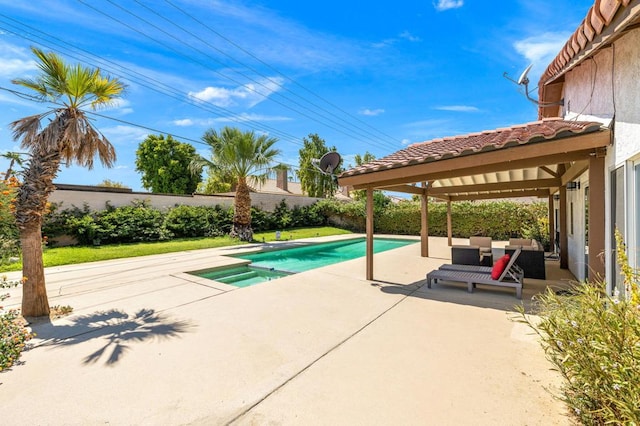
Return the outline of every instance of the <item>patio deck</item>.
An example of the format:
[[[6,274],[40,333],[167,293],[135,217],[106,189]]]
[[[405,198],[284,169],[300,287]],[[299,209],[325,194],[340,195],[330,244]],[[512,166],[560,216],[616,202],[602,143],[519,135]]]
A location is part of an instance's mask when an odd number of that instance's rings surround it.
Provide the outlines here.
[[[0,375],[0,415],[7,424],[338,424],[500,424],[569,425],[563,406],[546,391],[560,383],[534,337],[525,326],[509,321],[509,312],[519,302],[509,290],[481,286],[473,295],[456,285],[441,285],[429,290],[422,284],[427,272],[450,260],[445,238],[430,238],[431,258],[421,258],[417,244],[376,255],[375,281],[364,281],[365,258],[353,260],[241,289],[237,289],[184,274],[189,271],[231,262],[221,254],[237,252],[238,248],[212,249],[52,268],[47,271],[50,305],[73,305],[74,315],[48,324],[35,325],[37,347],[23,354],[21,364]],[[547,272],[552,285],[564,285],[570,276],[551,265]],[[547,284],[533,280],[525,280],[523,303]],[[10,303],[19,304],[19,292],[14,291]]]

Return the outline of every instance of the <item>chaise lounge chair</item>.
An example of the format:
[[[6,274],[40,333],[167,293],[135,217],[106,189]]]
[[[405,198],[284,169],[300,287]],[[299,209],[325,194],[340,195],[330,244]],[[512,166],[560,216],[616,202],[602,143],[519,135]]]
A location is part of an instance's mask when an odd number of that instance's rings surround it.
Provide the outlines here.
[[[455,263],[451,264],[444,264],[439,267],[440,270],[453,270],[458,271],[471,272],[486,273],[491,274],[493,270],[493,266],[485,266],[462,264],[458,264]],[[514,259],[515,270],[519,270],[523,274],[523,270],[517,264],[518,258],[521,254],[522,250],[517,249],[511,253],[505,253],[511,255],[510,259]],[[513,267],[511,272],[515,271]]]
[[[439,281],[443,281],[462,282],[467,283],[468,292],[472,293],[477,284],[485,284],[506,287],[511,287],[516,289],[516,297],[522,299],[522,284],[524,273],[521,268],[515,265],[515,261],[521,252],[517,249],[500,275],[497,279],[492,278],[491,273],[493,270],[486,272],[484,267],[471,267],[476,269],[464,268],[466,270],[442,269],[435,270],[427,274],[427,287],[431,288],[432,283]],[[469,266],[467,265],[457,265],[460,266]],[[484,268],[479,271],[478,268]]]

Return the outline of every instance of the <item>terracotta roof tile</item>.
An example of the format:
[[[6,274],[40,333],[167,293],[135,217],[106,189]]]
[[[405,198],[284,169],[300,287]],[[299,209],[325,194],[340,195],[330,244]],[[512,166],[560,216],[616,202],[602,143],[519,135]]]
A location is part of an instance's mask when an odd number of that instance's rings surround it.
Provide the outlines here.
[[[616,15],[620,13],[632,3],[638,3],[638,0],[596,0],[594,4],[589,10],[585,18],[576,30],[568,39],[566,43],[559,53],[551,62],[541,77],[539,83],[541,89],[545,83],[553,79],[566,70],[565,67],[569,65],[574,58],[579,57],[582,52],[589,47],[589,43],[593,41],[597,35],[600,35],[606,27],[612,23]]]
[[[540,142],[559,137],[571,136],[600,130],[601,124],[596,122],[588,122],[566,121],[559,118],[553,118],[535,122],[487,131],[452,137],[440,138],[413,144],[399,151],[361,166],[353,168],[342,173],[341,177],[367,173],[414,164],[424,163],[486,151],[501,149],[506,147]]]

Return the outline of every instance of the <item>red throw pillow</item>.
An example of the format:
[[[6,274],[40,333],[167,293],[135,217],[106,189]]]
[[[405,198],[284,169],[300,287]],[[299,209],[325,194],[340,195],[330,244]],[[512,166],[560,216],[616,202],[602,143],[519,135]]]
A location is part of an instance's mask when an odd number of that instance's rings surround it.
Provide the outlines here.
[[[492,270],[491,274],[491,278],[495,280],[499,279],[506,267],[509,262],[510,258],[509,254],[505,254],[505,255],[498,259],[495,263]]]

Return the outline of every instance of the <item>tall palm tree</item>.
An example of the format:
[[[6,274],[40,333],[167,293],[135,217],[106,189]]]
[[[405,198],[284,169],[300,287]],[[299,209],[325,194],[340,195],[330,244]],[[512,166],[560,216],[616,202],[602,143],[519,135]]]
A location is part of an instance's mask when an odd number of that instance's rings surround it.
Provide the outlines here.
[[[258,136],[252,131],[242,131],[236,128],[225,127],[218,133],[212,129],[206,131],[202,139],[211,148],[211,161],[200,156],[193,160],[190,167],[193,172],[199,172],[205,167],[209,169],[209,173],[231,176],[236,185],[234,204],[234,215],[231,236],[236,237],[243,241],[251,241],[253,236],[251,225],[251,202],[248,182],[255,182],[264,183],[270,173],[270,166],[280,151],[272,146],[278,141],[265,135]]]
[[[33,90],[41,102],[52,102],[55,106],[45,113],[25,117],[11,123],[14,139],[21,139],[21,147],[29,151],[30,155],[25,169],[22,174],[23,180],[16,197],[16,222],[19,228],[23,257],[23,275],[26,279],[23,288],[22,315],[26,317],[49,316],[49,310],[42,258],[42,242],[41,227],[48,197],[55,188],[53,182],[63,161],[68,165],[73,163],[92,169],[96,154],[103,165],[111,167],[116,159],[115,149],[107,139],[93,127],[83,108],[89,107],[93,109],[113,103],[124,90],[124,85],[119,81],[103,75],[98,69],[87,68],[80,65],[68,65],[57,55],[31,47],[37,59],[40,72],[35,78],[15,79],[13,83]],[[42,120],[52,115],[46,127],[41,127]]]

